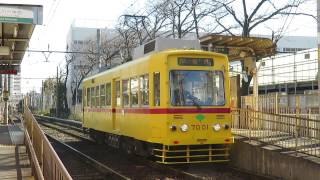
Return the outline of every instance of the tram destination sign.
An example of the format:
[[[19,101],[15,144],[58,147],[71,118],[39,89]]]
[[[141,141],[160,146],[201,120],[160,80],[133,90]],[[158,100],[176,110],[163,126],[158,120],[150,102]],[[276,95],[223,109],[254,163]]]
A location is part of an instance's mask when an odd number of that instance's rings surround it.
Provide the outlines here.
[[[213,59],[211,58],[195,58],[183,57],[179,57],[178,60],[178,65],[183,66],[213,66],[214,64]]]
[[[9,74],[16,75],[20,70],[20,66],[18,65],[0,65],[0,74]]]

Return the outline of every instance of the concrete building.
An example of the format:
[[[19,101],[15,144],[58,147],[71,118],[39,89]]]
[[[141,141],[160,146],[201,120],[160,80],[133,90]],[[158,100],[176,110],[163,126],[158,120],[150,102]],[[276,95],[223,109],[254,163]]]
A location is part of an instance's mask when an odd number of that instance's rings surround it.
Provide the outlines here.
[[[70,28],[69,32],[67,36],[67,50],[75,52],[86,52],[97,53],[98,46],[97,44],[99,38],[100,43],[106,39],[112,39],[115,35],[114,30],[107,29],[105,26],[103,26],[104,23],[100,21],[90,20],[75,20],[72,24]],[[73,53],[67,58],[72,58],[72,61],[69,67],[69,74],[67,84],[67,89],[68,105],[72,112],[76,110],[75,104],[79,104],[81,99],[81,89],[76,87],[82,80],[83,75],[88,76],[95,73],[99,72],[99,64],[93,64],[89,62],[91,58],[100,58],[94,54],[89,54]],[[89,73],[86,72],[92,68]],[[113,62],[113,64],[117,64],[117,62]],[[102,68],[104,65],[102,63]]]
[[[317,37],[315,36],[284,36],[278,41],[277,46],[277,51],[280,52],[287,53],[291,53],[308,49],[316,48],[317,46]]]
[[[9,87],[10,97],[9,101],[12,106],[14,106],[19,103],[19,102],[22,98],[21,89],[21,74],[20,72],[16,75],[10,75],[9,78]]]
[[[17,75],[8,75],[8,89],[10,97],[9,98],[9,102],[10,106],[11,106],[15,107],[19,102],[22,98],[21,89],[21,73],[22,72],[18,71]],[[1,74],[3,75],[0,75],[0,92],[2,92],[4,87],[4,81],[5,75]]]
[[[69,32],[67,36],[67,50],[69,51],[73,51],[77,52],[82,51],[86,51],[85,47],[89,45],[90,41],[96,40],[97,32],[100,28],[88,27],[79,27],[79,21],[75,20],[72,24],[70,28]],[[73,97],[73,94],[79,81],[81,81],[79,73],[80,73],[86,69],[90,68],[87,64],[87,55],[85,54],[73,53],[72,55],[67,58],[72,58],[72,60],[69,67],[69,72],[67,84],[67,88],[68,106],[70,107],[74,106],[78,98],[77,97]]]

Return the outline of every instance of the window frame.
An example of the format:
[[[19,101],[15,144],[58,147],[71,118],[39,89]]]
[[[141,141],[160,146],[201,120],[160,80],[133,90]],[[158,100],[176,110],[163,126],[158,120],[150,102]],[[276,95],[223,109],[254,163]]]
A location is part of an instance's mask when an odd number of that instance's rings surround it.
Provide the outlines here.
[[[100,94],[99,99],[100,103],[100,107],[105,107],[106,105],[106,97],[105,84],[101,84],[103,85],[100,85],[100,91],[99,89]]]
[[[170,106],[175,107],[190,107],[195,105],[176,105],[172,104],[172,101],[171,87],[172,89],[171,85],[172,81],[171,80],[171,75],[170,75],[172,71],[206,71],[217,72],[221,73],[223,82],[222,81],[223,93],[224,103],[220,105],[199,105],[205,107],[215,106],[213,107],[225,106],[227,102],[226,98],[226,94],[225,77],[225,73],[223,71],[214,69],[210,70],[200,70],[178,69],[171,69],[169,72],[168,76],[169,78],[169,96]]]
[[[121,82],[122,86],[121,92],[122,98],[122,106],[125,107],[130,107],[130,80],[129,78],[127,79],[123,79],[121,80],[122,84]],[[125,99],[124,95],[127,95],[128,101],[125,105]],[[126,91],[125,92],[124,87],[125,81],[127,85],[126,87]]]
[[[121,107],[122,105],[122,94],[121,85],[122,81],[121,80],[117,80],[116,82],[115,80],[115,93],[116,91],[115,96],[115,101],[116,99],[115,106],[117,107]],[[119,97],[119,102],[118,100]]]
[[[96,94],[95,95],[96,101],[95,104],[96,102],[95,107],[100,107],[100,85],[98,85],[95,87],[95,92]]]
[[[129,95],[130,100],[129,101],[130,107],[139,107],[139,91],[140,93],[139,86],[140,86],[139,77],[137,76],[138,77],[134,77],[130,78],[130,89],[129,87],[130,91],[130,97]],[[137,85],[134,90],[135,90],[134,93],[135,91],[137,98],[136,96],[137,100],[136,98],[136,104],[133,104],[133,98],[132,100],[133,96],[132,81],[133,80],[135,80],[137,83]]]
[[[161,73],[159,72],[153,72],[153,106],[157,107],[161,106]],[[156,83],[155,78],[157,74],[158,76],[158,83]],[[156,94],[156,88],[154,87],[159,87],[158,90],[158,91]],[[157,93],[158,94],[158,98],[157,99],[156,95]],[[156,103],[157,101],[158,99],[158,104]]]
[[[90,89],[91,93],[91,107],[95,107],[95,87],[91,87],[91,91]]]
[[[85,89],[87,89],[86,94],[87,92],[87,96],[85,97],[87,97],[86,102],[86,107],[91,107],[91,88],[89,87],[87,88]]]
[[[140,75],[139,78],[139,98],[140,106],[143,107],[148,107],[150,104],[149,97],[150,99],[150,78],[148,73],[146,74]],[[146,95],[147,93],[146,99],[148,103],[147,104],[143,104],[143,92],[147,92]],[[148,86],[144,87],[143,86],[146,78],[147,80],[147,85]]]
[[[112,103],[112,87],[110,82],[108,83],[106,83],[105,86],[105,96],[106,98],[105,103],[106,107],[110,107]],[[109,95],[108,92],[108,88],[107,87],[109,86]]]

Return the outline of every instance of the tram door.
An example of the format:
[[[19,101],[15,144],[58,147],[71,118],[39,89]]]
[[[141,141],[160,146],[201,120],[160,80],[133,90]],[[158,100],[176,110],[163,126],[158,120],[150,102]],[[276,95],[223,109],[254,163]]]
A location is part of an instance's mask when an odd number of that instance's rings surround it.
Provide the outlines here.
[[[112,105],[112,127],[114,131],[119,130],[119,118],[117,116],[119,116],[119,114],[117,115],[117,112],[120,112],[121,108],[121,100],[120,93],[121,95],[120,86],[120,80],[118,79],[113,79],[113,87],[112,100],[113,98]]]

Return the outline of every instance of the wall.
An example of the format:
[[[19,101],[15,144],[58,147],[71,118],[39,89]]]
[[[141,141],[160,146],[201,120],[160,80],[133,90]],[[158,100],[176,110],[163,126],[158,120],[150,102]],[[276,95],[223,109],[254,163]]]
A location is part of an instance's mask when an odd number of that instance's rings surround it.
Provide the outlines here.
[[[287,154],[280,149],[276,147],[272,146],[263,146],[258,142],[254,141],[250,144],[243,139],[236,139],[231,151],[231,164],[242,169],[250,171],[258,174],[270,176],[277,178],[295,180],[320,180],[320,159],[314,159],[310,160],[312,157],[305,156],[304,158],[302,154],[297,154],[301,157],[294,157],[295,153],[293,154]]]

